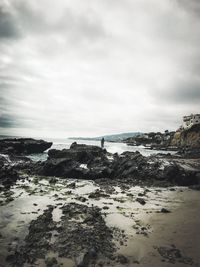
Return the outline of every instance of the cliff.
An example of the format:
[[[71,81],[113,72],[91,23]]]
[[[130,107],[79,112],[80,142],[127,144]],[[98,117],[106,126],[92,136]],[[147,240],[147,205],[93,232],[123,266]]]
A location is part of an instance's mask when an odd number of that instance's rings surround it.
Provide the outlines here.
[[[176,146],[180,148],[200,148],[200,125],[198,124],[199,125],[194,125],[194,126],[187,130],[177,130],[174,135],[171,141],[171,146]]]

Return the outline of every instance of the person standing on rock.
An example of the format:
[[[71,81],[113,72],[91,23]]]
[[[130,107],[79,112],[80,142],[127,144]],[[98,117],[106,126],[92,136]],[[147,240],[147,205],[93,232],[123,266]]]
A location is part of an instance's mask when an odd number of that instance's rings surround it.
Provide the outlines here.
[[[105,143],[104,136],[101,140],[101,148],[104,148],[104,141]]]

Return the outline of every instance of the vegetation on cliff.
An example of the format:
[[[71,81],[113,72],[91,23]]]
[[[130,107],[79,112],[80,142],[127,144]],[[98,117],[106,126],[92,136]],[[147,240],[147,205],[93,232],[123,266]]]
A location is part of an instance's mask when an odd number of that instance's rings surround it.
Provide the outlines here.
[[[200,124],[192,126],[190,129],[186,129],[188,130],[181,129],[177,130],[174,135],[171,141],[171,146],[176,146],[179,148],[200,148]]]

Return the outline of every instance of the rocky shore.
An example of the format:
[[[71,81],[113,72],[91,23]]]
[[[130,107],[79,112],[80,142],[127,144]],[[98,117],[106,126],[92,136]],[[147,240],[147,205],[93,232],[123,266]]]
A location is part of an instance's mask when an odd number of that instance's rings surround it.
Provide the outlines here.
[[[88,179],[95,180],[106,179],[108,183],[114,181],[118,181],[125,184],[126,182],[137,185],[141,184],[144,185],[153,185],[166,186],[173,185],[186,186],[199,184],[199,170],[195,169],[191,170],[183,167],[175,161],[169,155],[169,159],[163,157],[163,155],[146,157],[137,152],[125,152],[119,155],[108,153],[106,150],[96,146],[80,145],[74,142],[69,149],[57,150],[53,149],[48,151],[48,158],[46,161],[33,164],[30,164],[29,171],[33,174],[48,176],[54,176],[68,178]]]
[[[0,142],[0,153],[4,154],[15,155],[26,155],[36,153],[41,153],[48,149],[52,146],[52,142],[47,142],[43,140],[37,140],[30,138],[17,138],[11,139],[13,138],[9,138],[7,139],[1,139]]]
[[[148,224],[145,218],[161,213],[165,216],[176,208],[177,202],[184,190],[200,189],[200,166],[199,159],[185,158],[179,155],[163,154],[146,157],[138,152],[125,152],[121,154],[112,154],[96,146],[82,145],[74,143],[67,149],[60,150],[52,149],[48,150],[48,157],[45,161],[34,162],[27,158],[28,154],[50,148],[52,144],[44,141],[15,139],[3,142],[1,146],[0,167],[0,252],[0,258],[3,266],[75,267],[106,266],[134,266],[143,262],[137,255],[129,255],[130,242],[134,242],[134,235],[140,235],[145,238],[152,234],[152,226]],[[191,265],[197,261],[183,255],[179,248],[172,247],[169,251],[161,246],[156,249],[158,255],[175,255],[175,261]],[[166,266],[161,264],[156,266]]]
[[[128,138],[123,140],[124,143],[131,146],[139,146],[141,145],[149,149],[163,150],[176,151],[181,155],[185,156],[186,157],[194,157],[199,158],[200,156],[200,125],[199,124],[195,125],[194,125],[190,128],[186,129],[180,128],[176,131],[170,132],[167,129],[164,133],[158,132],[152,132],[138,135],[134,137]]]

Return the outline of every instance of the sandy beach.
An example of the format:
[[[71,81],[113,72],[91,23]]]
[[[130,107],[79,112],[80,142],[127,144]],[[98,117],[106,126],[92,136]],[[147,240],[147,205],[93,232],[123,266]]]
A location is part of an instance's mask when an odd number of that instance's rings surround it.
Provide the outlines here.
[[[116,254],[121,256],[120,260],[115,259],[114,261],[103,258],[99,258],[95,264],[91,263],[86,266],[113,266],[120,267],[124,266],[159,267],[177,266],[182,267],[190,265],[197,267],[200,266],[200,258],[199,254],[200,244],[199,240],[200,234],[199,226],[200,222],[199,211],[200,206],[199,199],[199,192],[185,187],[153,188],[155,187],[132,187],[122,188],[115,186],[104,188],[90,181],[72,180],[68,181],[57,178],[57,186],[52,185],[49,178],[38,179],[36,176],[31,181],[29,176],[28,180],[19,181],[16,186],[12,189],[14,200],[0,207],[1,224],[0,255],[2,267],[11,266],[5,257],[14,251],[19,251],[26,248],[29,243],[24,247],[23,242],[24,237],[27,236],[27,242],[32,242],[32,238],[36,238],[35,234],[41,226],[41,234],[45,233],[46,229],[39,220],[38,215],[46,216],[44,212],[48,207],[52,207],[53,211],[53,220],[54,224],[59,224],[63,219],[61,216],[63,207],[67,204],[74,203],[82,206],[74,206],[81,208],[81,214],[83,206],[83,200],[88,207],[96,206],[100,208],[107,226],[111,229],[116,228],[118,232],[113,232],[113,236],[117,247]],[[63,258],[53,251],[62,252],[56,248],[47,250],[46,259],[39,259],[32,265],[26,263],[24,266],[37,266],[41,267],[46,266],[46,261],[47,257],[55,257],[59,263],[59,266],[68,267],[79,266],[69,257]],[[31,220],[37,220],[37,226],[30,235],[30,228],[28,229]],[[139,195],[144,194],[145,204],[142,204],[137,201]],[[52,236],[51,240],[57,241],[57,235]],[[38,241],[38,246],[42,245],[42,239]],[[71,236],[71,240],[76,240],[76,236]],[[83,239],[85,235],[81,232]],[[95,229],[94,234],[98,234]],[[161,212],[163,208],[165,212]]]
[[[181,267],[191,265],[196,267],[200,266],[200,227],[199,229],[200,222],[199,209],[200,211],[199,193],[198,191],[188,190],[181,192],[176,196],[183,202],[175,208],[171,213],[159,213],[154,215],[149,218],[148,222],[151,226],[153,230],[151,234],[147,238],[141,235],[134,236],[130,241],[128,248],[121,251],[127,256],[133,257],[138,262],[140,267],[167,267],[174,266]],[[174,257],[172,255],[172,262],[170,262],[170,257],[165,257],[158,252],[158,247],[164,247],[169,248],[174,247],[180,251],[183,259]],[[130,262],[129,266],[136,266],[135,263]]]
[[[130,267],[138,265],[144,267],[199,266],[199,206],[199,164],[197,159],[189,159],[157,156],[146,157],[138,152],[125,152],[119,155],[109,153],[99,147],[73,143],[69,149],[58,150],[54,149],[49,151],[47,160],[34,162],[26,157],[2,156],[2,181],[0,197],[0,267],[9,267],[120,267],[125,266]],[[27,144],[35,142],[40,146],[49,145],[42,141],[26,140]]]

